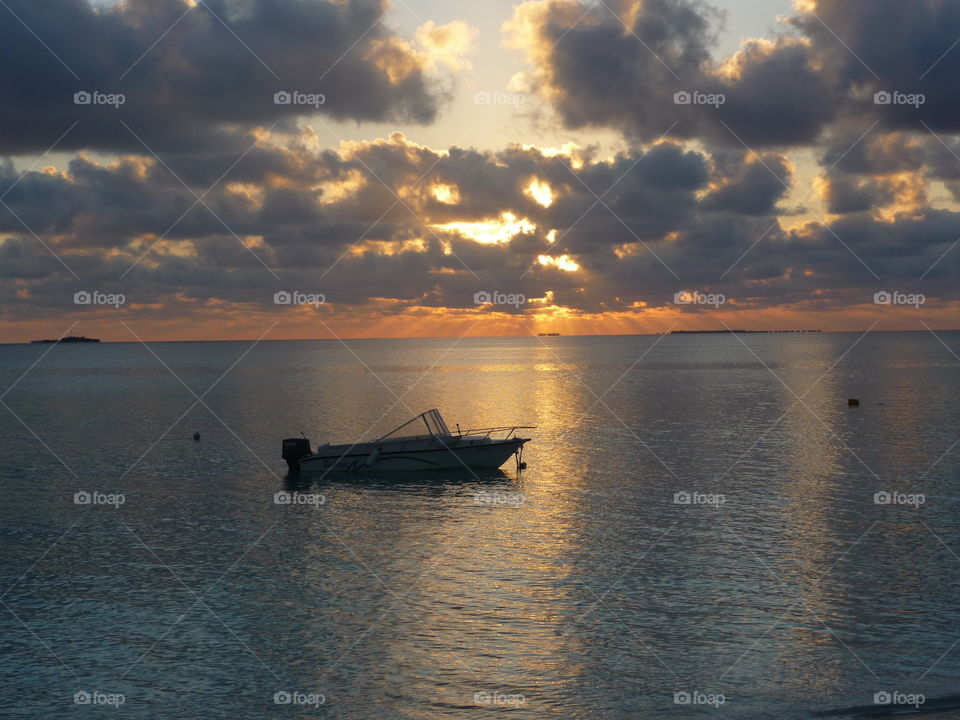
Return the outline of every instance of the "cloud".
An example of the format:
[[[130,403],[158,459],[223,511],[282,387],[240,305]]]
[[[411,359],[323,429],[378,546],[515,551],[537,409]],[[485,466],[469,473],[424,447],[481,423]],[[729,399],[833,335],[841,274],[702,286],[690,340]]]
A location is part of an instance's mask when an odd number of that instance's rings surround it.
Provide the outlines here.
[[[437,25],[432,21],[428,21],[417,29],[415,37],[417,45],[421,48],[429,67],[445,66],[455,73],[473,68],[468,56],[476,51],[476,41],[479,33],[477,29],[462,21],[457,20],[443,25]]]
[[[525,52],[537,85],[568,127],[612,127],[640,140],[655,139],[669,130],[678,137],[705,136],[733,144],[737,135],[750,145],[764,146],[811,142],[834,112],[833,95],[822,76],[814,70],[808,46],[794,38],[782,37],[775,41],[750,41],[721,67],[711,60],[712,39],[723,15],[704,3],[692,0],[654,0],[618,3],[616,13],[601,4],[585,8],[574,0],[531,0],[518,6],[504,28],[507,44]]]
[[[691,151],[667,140],[609,158],[576,159],[573,155],[513,145],[497,152],[455,148],[437,150],[398,135],[371,141],[344,143],[338,150],[295,149],[270,141],[251,160],[242,162],[192,208],[204,185],[186,188],[153,158],[126,156],[105,164],[84,157],[74,159],[66,172],[28,172],[4,200],[81,279],[79,282],[12,215],[0,215],[0,252],[4,276],[17,281],[0,285],[0,303],[6,323],[28,314],[55,318],[76,311],[70,299],[79,288],[123,288],[133,307],[149,307],[153,323],[213,303],[236,312],[274,313],[273,293],[285,288],[325,294],[329,304],[320,312],[356,316],[429,312],[479,313],[473,295],[484,288],[549,299],[551,310],[572,316],[606,312],[626,317],[647,312],[699,312],[673,303],[673,293],[691,287],[722,292],[744,311],[866,303],[879,288],[873,271],[886,281],[908,285],[928,271],[924,292],[938,302],[958,301],[958,257],[947,252],[960,233],[960,214],[924,208],[880,217],[866,211],[880,203],[900,204],[907,187],[897,182],[829,187],[831,210],[846,213],[827,227],[816,223],[784,228],[776,206],[792,179],[792,166],[780,153]],[[518,317],[545,311],[547,300],[495,311]],[[551,188],[552,202],[546,206],[528,192],[532,179]],[[457,187],[457,195],[438,200],[432,188]],[[8,164],[2,181],[15,180]]]
[[[844,92],[845,111],[878,119],[885,128],[917,129],[921,119],[936,131],[953,132],[960,130],[960,90],[955,81],[960,65],[960,54],[954,52],[960,20],[960,5],[939,0],[918,0],[906,3],[895,0],[809,0],[803,9],[790,18],[789,23],[804,34],[824,75],[829,76],[835,87]],[[875,92],[925,95],[921,106],[897,102],[878,104],[873,101]]]
[[[0,68],[0,153],[43,152],[76,121],[76,125],[61,141],[59,148],[142,152],[140,142],[120,124],[124,122],[157,151],[239,152],[245,149],[245,133],[251,129],[311,114],[342,120],[432,123],[444,98],[425,70],[434,61],[454,62],[460,56],[443,42],[469,34],[462,24],[426,27],[421,37],[430,43],[426,56],[387,29],[381,18],[388,8],[386,0],[248,0],[242,3],[217,0],[188,4],[180,0],[129,0],[106,7],[92,5],[86,0],[51,0],[40,4],[26,0],[9,0],[0,27],[0,42],[8,59]],[[77,91],[125,96],[123,104],[74,104]],[[278,91],[323,97],[323,102],[276,104]]]
[[[951,133],[960,131],[960,90],[954,80],[960,70],[960,52],[950,52],[960,23],[960,5],[933,0],[906,3],[895,0],[810,0],[786,19],[773,39],[746,39],[738,52],[727,58],[714,58],[711,39],[723,16],[707,4],[693,0],[624,0],[609,9],[602,4],[585,6],[573,0],[529,0],[519,5],[504,27],[506,43],[525,52],[534,84],[568,128],[609,127],[642,141],[657,138],[672,127],[673,136],[760,148],[811,145],[836,123],[853,120],[863,130],[875,121],[883,130],[925,131],[921,121],[935,131]]]
[[[706,196],[703,203],[705,208],[736,212],[740,214],[762,216],[774,213],[776,202],[786,194],[792,172],[792,167],[788,159],[781,154],[769,152],[759,156],[752,153],[737,153],[736,165],[727,169],[728,176]]]

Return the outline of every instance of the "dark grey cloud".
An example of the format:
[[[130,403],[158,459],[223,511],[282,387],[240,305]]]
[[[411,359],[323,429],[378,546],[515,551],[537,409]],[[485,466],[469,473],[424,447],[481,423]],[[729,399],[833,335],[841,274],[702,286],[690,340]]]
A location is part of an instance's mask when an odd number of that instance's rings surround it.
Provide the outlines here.
[[[776,203],[787,193],[792,172],[788,159],[782,155],[770,152],[759,155],[740,153],[738,167],[729,167],[729,177],[714,189],[704,200],[703,206],[707,209],[714,209],[746,215],[764,216],[774,212]]]
[[[249,0],[239,3],[228,0],[203,0],[192,8],[182,0],[130,0],[106,7],[95,7],[86,0],[9,0],[0,11],[0,45],[5,51],[0,71],[0,153],[43,152],[74,122],[78,123],[63,140],[59,148],[143,152],[139,142],[121,125],[123,121],[157,151],[237,154],[249,145],[242,129],[282,122],[281,128],[298,114],[313,113],[338,120],[428,122],[435,119],[442,96],[423,72],[421,59],[378,20],[387,9],[386,0]],[[325,102],[316,108],[274,103],[276,91],[296,91],[324,94]],[[75,92],[123,93],[126,101],[120,106],[74,105]]]
[[[616,15],[602,5],[592,6],[581,20],[575,0],[553,0],[548,3],[527,2],[519,6],[510,25],[515,44],[527,50],[535,85],[568,127],[611,127],[639,140],[655,139],[672,126],[675,136],[762,148],[811,145],[836,123],[851,122],[862,131],[876,121],[881,130],[925,131],[923,122],[936,132],[954,133],[960,130],[960,88],[954,80],[960,71],[960,52],[950,51],[960,33],[960,5],[939,0],[818,0],[791,15],[773,40],[748,40],[733,57],[721,58],[712,53],[711,33],[720,26],[721,16],[706,3],[695,0],[662,0],[641,3],[619,2]],[[678,91],[695,97],[684,105],[674,101]],[[888,102],[874,100],[877,92],[894,98]],[[710,96],[722,96],[721,102],[710,102]]]
[[[555,0],[550,3],[526,3],[518,8],[509,28],[516,45],[527,48],[536,83],[568,127],[611,126],[641,141],[658,137],[671,128],[674,135],[687,138],[702,137],[734,144],[737,137],[756,146],[792,145],[812,142],[837,110],[837,92],[815,67],[809,47],[787,35],[771,43],[752,42],[722,71],[712,61],[713,34],[722,21],[722,14],[700,0],[657,0],[640,4],[625,2],[617,4],[618,15],[597,4],[582,17],[573,9],[583,7],[572,0]]]
[[[810,42],[825,75],[829,75],[836,86],[844,91],[852,112],[881,120],[883,127],[916,130],[920,119],[936,131],[953,132],[960,130],[960,88],[955,81],[960,67],[960,54],[954,52],[960,26],[960,4],[941,0],[817,0],[814,13],[797,13],[790,21]],[[908,104],[875,104],[873,94],[877,91],[924,95],[924,103],[919,108]]]
[[[878,206],[883,206],[887,204],[893,199],[888,187],[885,187],[875,180],[862,180],[846,177],[841,177],[829,181],[826,187],[825,197],[828,211],[833,214],[844,214],[869,211]]]

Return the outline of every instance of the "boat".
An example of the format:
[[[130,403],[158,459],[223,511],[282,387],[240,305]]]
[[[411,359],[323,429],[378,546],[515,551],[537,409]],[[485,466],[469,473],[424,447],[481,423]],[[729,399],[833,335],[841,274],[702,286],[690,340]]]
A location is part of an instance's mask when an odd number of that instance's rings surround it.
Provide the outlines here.
[[[282,457],[287,462],[291,476],[307,473],[320,472],[401,471],[435,469],[495,469],[500,467],[512,456],[516,456],[518,468],[525,467],[521,459],[523,446],[532,438],[519,437],[518,431],[534,429],[534,426],[506,426],[460,430],[458,424],[456,433],[451,432],[437,409],[432,409],[420,414],[376,440],[349,444],[325,444],[312,451],[309,440],[301,437],[284,439],[282,443]]]

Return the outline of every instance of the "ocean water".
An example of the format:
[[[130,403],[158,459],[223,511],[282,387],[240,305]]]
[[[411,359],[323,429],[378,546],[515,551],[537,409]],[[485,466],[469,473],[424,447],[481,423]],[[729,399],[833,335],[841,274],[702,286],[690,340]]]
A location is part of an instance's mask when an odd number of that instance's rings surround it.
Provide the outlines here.
[[[960,673],[960,333],[875,333],[446,339],[0,346],[0,477],[0,709],[4,717],[483,718],[503,712],[514,718],[809,717],[813,712],[874,703],[877,692],[907,704],[957,693]],[[501,471],[286,480],[279,441],[302,432],[315,444],[375,436],[434,406],[460,426],[536,424],[519,474],[511,460]],[[297,504],[276,503],[279,491],[299,492]]]

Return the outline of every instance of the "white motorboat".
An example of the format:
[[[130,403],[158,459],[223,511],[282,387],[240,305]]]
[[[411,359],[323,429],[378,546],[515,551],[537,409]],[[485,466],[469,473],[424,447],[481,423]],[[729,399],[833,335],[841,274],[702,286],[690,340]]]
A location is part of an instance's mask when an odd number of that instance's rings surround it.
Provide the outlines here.
[[[291,438],[283,440],[282,455],[288,464],[292,476],[302,472],[357,471],[397,471],[435,469],[497,469],[513,455],[517,457],[518,466],[522,468],[521,457],[523,445],[531,439],[519,437],[516,431],[534,428],[531,426],[508,426],[462,430],[452,434],[437,409],[431,409],[415,417],[381,438],[371,441],[337,445],[325,444],[312,451],[307,438]]]

